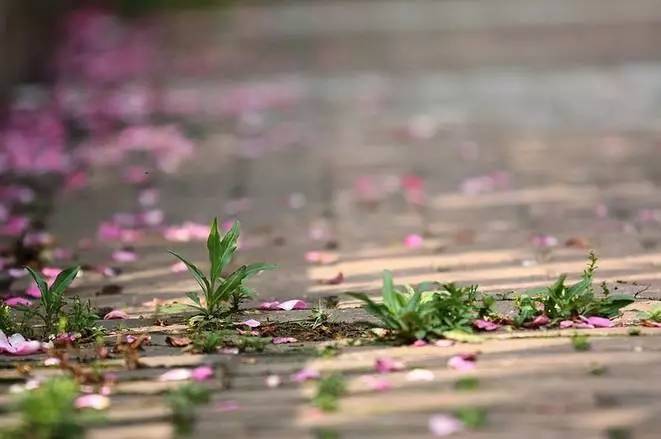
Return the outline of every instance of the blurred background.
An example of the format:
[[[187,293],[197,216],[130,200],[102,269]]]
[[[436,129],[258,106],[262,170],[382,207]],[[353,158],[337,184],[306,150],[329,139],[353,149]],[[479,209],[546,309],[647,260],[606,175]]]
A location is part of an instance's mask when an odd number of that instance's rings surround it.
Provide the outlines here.
[[[580,235],[607,255],[654,249],[659,214],[656,188],[661,178],[658,153],[661,100],[661,3],[656,0],[375,0],[280,1],[160,0],[75,1],[7,0],[0,4],[0,109],[1,236],[31,242],[48,241],[43,232],[57,229],[59,241],[84,245],[89,237],[134,245],[143,232],[173,233],[183,224],[207,223],[211,215],[240,219],[256,234],[255,245],[302,241],[291,259],[300,259],[302,250],[328,249],[361,250],[382,246],[414,233],[443,248],[481,249],[554,244]],[[378,269],[356,282],[378,280]],[[623,239],[606,239],[617,231]],[[297,282],[294,274],[281,283]]]

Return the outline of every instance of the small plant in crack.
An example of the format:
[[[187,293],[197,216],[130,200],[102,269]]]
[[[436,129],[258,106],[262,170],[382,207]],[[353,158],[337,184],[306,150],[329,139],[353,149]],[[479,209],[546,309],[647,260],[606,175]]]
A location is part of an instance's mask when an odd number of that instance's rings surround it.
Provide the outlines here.
[[[169,392],[166,397],[167,402],[171,410],[172,421],[175,427],[177,435],[187,435],[192,433],[197,414],[196,407],[203,404],[208,404],[211,399],[211,391],[199,383],[188,383],[177,387]]]
[[[201,298],[198,293],[193,292],[186,294],[194,303],[193,308],[199,313],[190,320],[197,325],[205,320],[221,319],[229,312],[238,312],[241,303],[247,299],[254,296],[254,291],[243,284],[245,280],[263,271],[276,268],[272,265],[260,263],[243,265],[233,272],[225,275],[224,271],[231,262],[238,248],[239,228],[239,223],[235,222],[229,231],[222,237],[219,231],[217,219],[214,218],[207,242],[207,247],[210,264],[210,269],[208,277],[197,266],[172,250],[170,253],[184,263],[189,271],[200,287],[202,294]]]
[[[339,407],[339,398],[346,393],[346,383],[344,377],[339,374],[333,374],[323,378],[318,382],[316,392],[313,401],[314,405],[323,411],[329,412],[336,411]]]
[[[365,302],[368,312],[379,319],[383,327],[390,330],[396,337],[404,341],[419,339],[442,337],[444,332],[455,331],[472,332],[471,325],[475,319],[493,316],[493,298],[478,293],[477,286],[459,286],[455,284],[441,284],[433,282],[422,283],[415,288],[410,286],[396,287],[393,282],[392,272],[384,271],[382,292],[383,303],[377,303],[364,293],[348,293],[353,297]]]
[[[51,335],[56,329],[66,303],[64,298],[64,294],[66,290],[71,284],[78,274],[80,267],[76,266],[63,270],[56,278],[50,287],[41,275],[30,267],[26,267],[31,276],[36,283],[41,295],[38,307],[26,308],[22,308],[28,315],[37,317],[44,322],[44,331],[46,336]]]
[[[78,297],[74,297],[67,305],[67,310],[65,315],[60,318],[60,322],[61,332],[78,333],[83,337],[94,337],[103,333],[104,328],[96,324],[100,317],[92,306],[89,300],[85,302]]]
[[[265,349],[268,338],[249,336],[245,336],[237,334],[231,331],[200,331],[193,336],[192,341],[192,347],[195,352],[208,353],[214,353],[220,348],[236,348],[241,352],[261,352]]]
[[[635,300],[632,296],[611,294],[607,286],[602,284],[603,297],[596,297],[592,285],[594,275],[597,269],[597,256],[591,251],[587,266],[578,282],[572,285],[566,285],[566,275],[561,275],[551,286],[541,289],[530,291],[517,297],[515,301],[516,315],[513,320],[516,326],[520,326],[542,314],[549,318],[552,322],[568,319],[575,319],[581,316],[597,316],[611,318],[618,316],[621,308],[628,305]]]

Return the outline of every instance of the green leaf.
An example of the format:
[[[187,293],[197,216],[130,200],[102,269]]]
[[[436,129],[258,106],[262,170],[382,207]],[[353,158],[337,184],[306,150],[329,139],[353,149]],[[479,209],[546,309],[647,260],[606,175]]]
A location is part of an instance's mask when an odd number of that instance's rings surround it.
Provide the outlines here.
[[[246,278],[260,273],[260,272],[269,270],[273,270],[277,268],[277,266],[273,264],[259,263],[254,263],[246,266]]]
[[[212,287],[215,286],[216,281],[222,270],[222,254],[221,239],[219,231],[217,218],[214,218],[210,230],[207,242],[208,255],[211,266],[210,271],[210,283]]]
[[[397,293],[394,286],[392,272],[385,270],[383,274],[383,286],[382,288],[383,302],[385,305],[391,312],[396,313],[399,308],[399,302],[397,298]]]
[[[415,291],[413,295],[407,304],[404,309],[404,313],[412,313],[417,311],[421,301],[422,291],[418,290],[419,291]]]
[[[201,303],[200,299],[198,294],[193,292],[190,292],[186,293],[186,296],[196,304],[199,306],[202,306]]]
[[[48,285],[41,275],[37,272],[31,268],[26,266],[25,268],[27,269],[29,273],[36,283],[41,293],[41,297],[45,300],[49,300],[49,289]]]
[[[246,276],[245,272],[247,267],[244,265],[228,276],[225,282],[214,292],[213,297],[214,304],[209,304],[208,302],[207,306],[211,307],[213,305],[215,309],[216,304],[223,300],[226,300],[231,294],[235,290],[239,287]]]
[[[223,237],[220,244],[221,250],[220,262],[220,266],[221,272],[224,267],[230,263],[235,252],[237,248],[237,245],[240,232],[240,225],[238,221],[235,221],[232,227]]]
[[[64,292],[71,284],[76,277],[80,270],[80,266],[75,266],[67,269],[61,272],[56,278],[53,284],[50,289],[50,293],[53,297],[57,297],[61,296]]]
[[[195,265],[173,251],[169,250],[168,252],[177,258],[184,263],[191,274],[195,279],[205,293],[210,290],[210,286],[209,282],[202,272]]]

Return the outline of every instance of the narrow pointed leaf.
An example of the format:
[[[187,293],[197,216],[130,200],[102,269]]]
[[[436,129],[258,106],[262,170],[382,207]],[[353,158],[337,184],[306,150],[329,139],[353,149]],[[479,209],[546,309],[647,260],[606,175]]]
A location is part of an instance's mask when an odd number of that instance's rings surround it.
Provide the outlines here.
[[[79,265],[74,267],[71,267],[61,272],[56,278],[53,284],[50,289],[50,293],[53,297],[57,297],[61,296],[64,292],[70,285],[76,277],[80,269]]]
[[[232,292],[238,288],[241,284],[245,277],[246,266],[244,265],[228,276],[225,282],[214,292],[213,299],[215,303],[219,303],[219,302],[228,298]]]
[[[40,290],[41,294],[42,301],[48,301],[50,297],[49,294],[49,289],[48,285],[41,275],[37,272],[31,268],[26,266],[26,268],[31,276],[34,280]]]
[[[263,263],[254,263],[246,266],[246,277],[249,277],[258,274],[263,271],[272,270],[276,269],[277,267],[276,265]]]
[[[220,245],[221,249],[220,264],[220,271],[231,262],[233,256],[237,249],[238,244],[238,240],[240,233],[240,224],[236,220],[231,228],[223,237]]]
[[[399,303],[397,297],[397,293],[394,286],[392,272],[385,270],[383,274],[383,288],[382,286],[383,301],[385,305],[388,309],[394,313],[399,309]]]
[[[219,231],[217,218],[214,218],[207,241],[207,245],[209,260],[211,265],[210,272],[210,284],[213,286],[216,282],[219,275],[222,269],[222,256],[223,258],[221,243],[221,239]]]
[[[200,286],[204,292],[209,291],[210,289],[209,281],[207,279],[204,275],[195,265],[173,251],[168,252],[177,258],[185,264],[191,274]]]

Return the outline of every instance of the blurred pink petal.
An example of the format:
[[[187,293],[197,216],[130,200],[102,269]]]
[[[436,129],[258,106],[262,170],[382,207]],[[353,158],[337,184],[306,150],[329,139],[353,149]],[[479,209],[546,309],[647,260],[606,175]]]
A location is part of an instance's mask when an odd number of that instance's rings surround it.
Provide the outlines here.
[[[433,344],[437,347],[448,347],[453,346],[455,342],[453,340],[445,339],[438,339],[440,340],[436,340]]]
[[[129,315],[124,311],[120,310],[113,310],[106,314],[103,318],[103,320],[114,320],[129,319]]]
[[[424,240],[422,236],[418,234],[410,234],[405,237],[404,241],[404,245],[409,248],[415,249],[420,248],[422,247]]]
[[[596,316],[592,316],[587,318],[582,317],[583,321],[598,328],[600,327],[605,328],[614,326],[614,322],[607,318],[600,317]]]
[[[137,254],[131,250],[124,249],[113,252],[112,257],[115,261],[124,263],[131,262],[135,262],[137,259]]]
[[[494,331],[500,328],[501,327],[499,324],[489,321],[481,319],[477,319],[473,321],[473,327],[480,330],[487,331]]]
[[[295,382],[299,383],[310,380],[315,380],[319,378],[320,374],[318,370],[310,368],[304,368],[291,376],[291,380]]]
[[[559,323],[559,327],[562,329],[570,328],[574,326],[574,322],[571,320],[564,320]]]
[[[28,274],[27,270],[24,268],[10,268],[8,271],[9,276],[13,278],[21,278]]]
[[[457,355],[450,358],[447,363],[448,367],[455,370],[462,371],[462,372],[471,370],[475,368],[476,364],[472,357],[464,355]]]
[[[438,437],[450,436],[449,435],[462,431],[464,428],[464,424],[459,420],[454,417],[443,414],[430,416],[428,424],[431,434]]]
[[[394,359],[390,357],[380,357],[375,360],[374,367],[377,372],[382,373],[388,373],[396,371],[404,370],[406,365],[402,362]]]
[[[419,340],[415,340],[411,345],[411,346],[416,347],[423,347],[429,345],[427,344],[429,343],[424,340],[417,339]]]
[[[186,264],[180,261],[175,263],[170,266],[170,271],[174,273],[179,273],[186,272],[187,270]]]
[[[287,301],[277,304],[277,308],[288,311],[295,310],[307,309],[308,307],[307,303],[305,301],[298,299],[294,299],[292,300]]]
[[[261,323],[258,321],[254,319],[249,319],[242,322],[236,324],[239,325],[243,325],[247,326],[251,328],[255,328],[261,326]]]
[[[42,351],[42,346],[39,341],[31,340],[27,340],[20,334],[14,334],[8,338],[1,329],[0,332],[0,353],[6,353],[10,355],[30,355]]]
[[[32,305],[32,301],[26,298],[22,297],[11,297],[13,298],[6,299],[4,300],[4,304],[11,307],[27,306],[28,307]]]
[[[259,306],[260,309],[265,310],[275,310],[279,309],[280,302],[276,301],[271,301],[273,302],[262,302]]]
[[[531,240],[532,245],[538,248],[543,249],[554,247],[558,245],[558,239],[554,236],[543,234],[537,234],[532,237]]]
[[[52,278],[56,278],[62,271],[61,269],[52,267],[44,267],[42,270],[44,277]]]
[[[543,314],[536,316],[533,320],[523,325],[527,328],[538,328],[549,324],[550,322],[550,318],[544,314]]]
[[[432,371],[426,369],[422,369],[418,368],[412,370],[406,374],[406,380],[411,382],[426,381],[426,382],[434,380],[434,375]]]
[[[307,262],[319,264],[323,265],[332,263],[337,261],[338,257],[336,255],[329,253],[317,251],[309,251],[305,253],[305,259]]]
[[[195,381],[204,381],[209,379],[214,376],[214,371],[212,367],[205,365],[196,368],[192,370],[191,374],[191,378]]]
[[[110,399],[106,396],[98,394],[90,394],[88,395],[84,395],[79,397],[75,399],[74,406],[78,409],[87,409],[102,410],[107,409],[110,405]]]
[[[282,344],[295,343],[299,340],[293,337],[276,337],[272,339],[272,343],[275,344]]]
[[[158,381],[180,381],[187,380],[192,378],[192,372],[190,369],[180,368],[175,368],[165,372],[159,376]]]
[[[369,375],[363,375],[362,380],[369,389],[376,391],[384,391],[392,389],[392,383],[385,378],[377,376]]]

